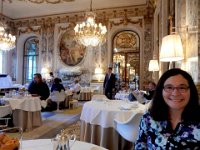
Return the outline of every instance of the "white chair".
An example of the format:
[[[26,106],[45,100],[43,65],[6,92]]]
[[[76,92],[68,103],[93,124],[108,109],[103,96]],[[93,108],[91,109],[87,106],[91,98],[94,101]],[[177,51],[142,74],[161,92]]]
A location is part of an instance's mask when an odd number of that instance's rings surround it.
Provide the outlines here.
[[[8,127],[8,123],[11,118],[0,118],[0,123],[1,121],[0,125],[0,129],[4,129],[4,128]]]
[[[81,91],[73,93],[73,97],[72,95],[73,99],[80,100],[80,97]]]
[[[114,119],[114,123],[115,129],[122,137],[128,141],[133,142],[131,143],[135,143],[137,139],[139,128],[140,120],[143,114],[144,113],[139,113],[135,114],[131,117],[125,122],[121,121],[118,117],[118,119]]]
[[[11,115],[12,114],[12,110],[10,105],[3,105],[5,106],[0,106],[0,118],[3,117],[8,116],[6,115]]]
[[[69,101],[69,109],[71,109],[71,105],[73,110],[75,108],[78,107],[78,100],[73,99]]]
[[[61,92],[57,91],[53,91],[50,95],[51,100],[57,102],[57,111],[61,111],[59,109],[59,103],[65,100],[66,96],[66,94],[64,90],[61,90]]]

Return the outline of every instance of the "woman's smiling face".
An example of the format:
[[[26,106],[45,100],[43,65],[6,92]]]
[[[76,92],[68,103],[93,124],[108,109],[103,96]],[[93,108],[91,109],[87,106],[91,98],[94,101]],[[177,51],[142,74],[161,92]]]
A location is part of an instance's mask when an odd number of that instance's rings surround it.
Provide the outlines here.
[[[166,104],[168,105],[169,109],[169,110],[174,111],[172,110],[180,111],[182,112],[187,104],[188,104],[190,97],[190,90],[188,81],[181,75],[180,74],[178,75],[172,76],[167,79],[164,83],[164,87],[162,91],[163,97]]]

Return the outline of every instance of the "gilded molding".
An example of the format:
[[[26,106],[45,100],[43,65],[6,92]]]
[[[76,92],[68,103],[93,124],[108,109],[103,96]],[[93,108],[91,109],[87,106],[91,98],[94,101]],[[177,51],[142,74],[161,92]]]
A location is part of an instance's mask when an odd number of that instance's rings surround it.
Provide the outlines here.
[[[34,27],[28,26],[30,27],[22,28],[18,29],[18,35],[24,34],[27,33],[32,33],[39,34],[40,36],[41,32],[41,27]]]
[[[19,0],[17,1],[21,1],[28,2],[38,4],[47,3],[52,4],[56,4],[64,2],[71,2],[76,0]],[[10,2],[12,2],[12,0],[7,0]]]
[[[73,23],[69,23],[71,24],[67,24],[69,25],[65,27],[63,26],[59,26],[58,29],[58,33],[62,32],[60,31],[65,31],[71,28],[74,29],[72,28],[76,25]]]
[[[85,20],[84,12],[79,12],[75,13],[72,13],[55,15],[39,17],[30,18],[13,20],[14,24],[16,28],[34,25],[39,26],[40,26],[43,24],[51,24],[53,27],[55,24],[62,23],[70,23],[81,22]],[[111,9],[99,10],[95,11],[97,15],[96,20],[98,22],[102,22],[107,25],[109,19],[117,18],[121,18],[123,17],[125,18],[124,22],[126,25],[126,21],[131,23],[133,21],[129,20],[128,21],[128,17],[133,17],[144,16],[146,12],[146,6],[142,6],[138,7],[129,7],[125,8]]]

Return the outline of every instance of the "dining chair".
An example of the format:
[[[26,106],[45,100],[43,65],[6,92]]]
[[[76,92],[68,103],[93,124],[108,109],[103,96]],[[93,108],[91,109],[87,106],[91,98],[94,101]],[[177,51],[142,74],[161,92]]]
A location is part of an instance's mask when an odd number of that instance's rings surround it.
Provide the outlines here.
[[[72,97],[77,100],[80,100],[81,91],[80,91],[73,93],[73,96]]]
[[[127,121],[123,121],[119,118],[114,119],[114,123],[115,129],[123,138],[130,142],[135,143],[137,139],[139,128],[140,120],[143,114],[144,113],[136,113],[138,114],[133,114]]]
[[[57,111],[60,111],[59,107],[59,103],[65,100],[66,96],[65,91],[63,90],[59,91],[61,92],[57,91],[54,91],[50,94],[51,100],[57,102]]]
[[[1,130],[8,127],[8,123],[11,118],[0,118],[0,130]]]

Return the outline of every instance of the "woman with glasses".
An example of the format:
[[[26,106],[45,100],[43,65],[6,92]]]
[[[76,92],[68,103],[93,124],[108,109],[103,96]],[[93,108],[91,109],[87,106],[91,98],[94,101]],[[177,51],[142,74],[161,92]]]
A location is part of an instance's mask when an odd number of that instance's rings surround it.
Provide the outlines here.
[[[152,100],[152,103],[147,113],[144,114],[142,118],[140,123],[139,134],[135,147],[136,150],[143,149],[147,149],[151,150],[156,149],[177,149],[186,150],[184,149],[195,150],[200,149],[200,109],[198,95],[196,87],[193,81],[191,76],[186,72],[180,69],[172,69],[165,72],[161,77],[157,85],[156,89],[155,94]]]

